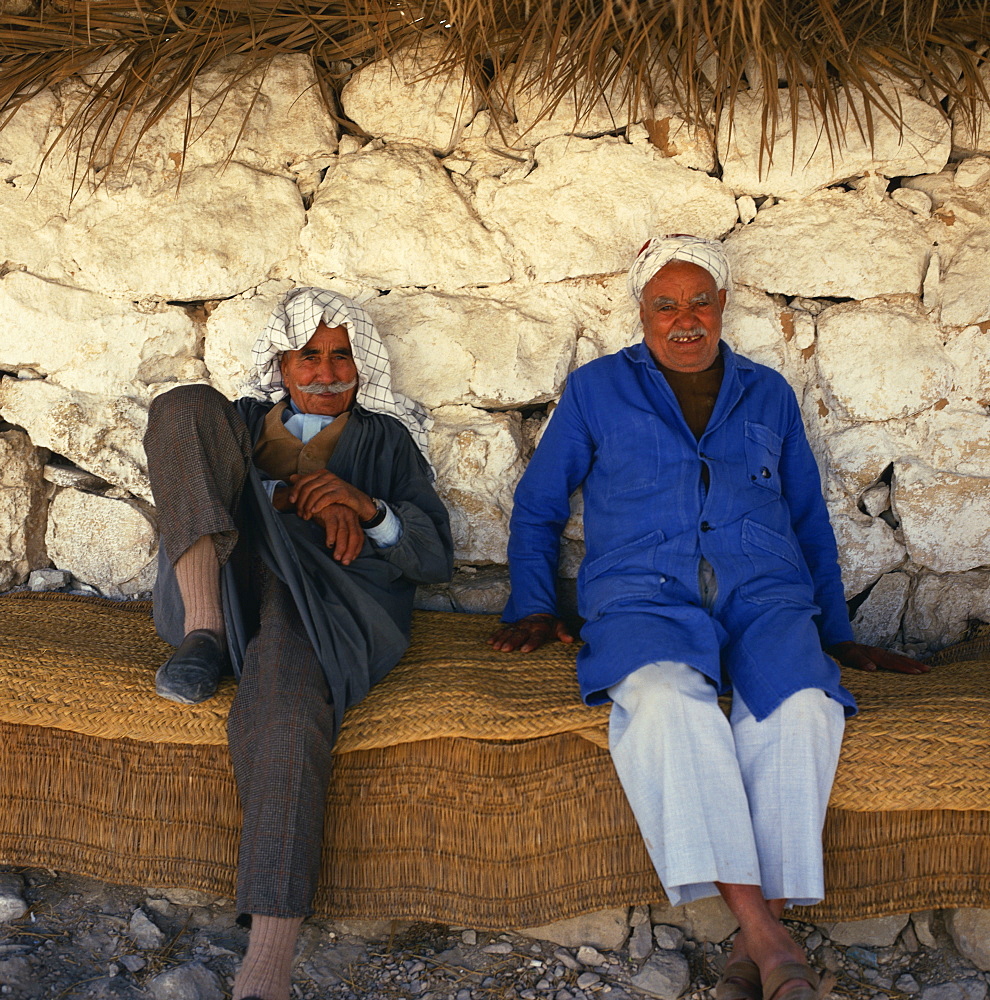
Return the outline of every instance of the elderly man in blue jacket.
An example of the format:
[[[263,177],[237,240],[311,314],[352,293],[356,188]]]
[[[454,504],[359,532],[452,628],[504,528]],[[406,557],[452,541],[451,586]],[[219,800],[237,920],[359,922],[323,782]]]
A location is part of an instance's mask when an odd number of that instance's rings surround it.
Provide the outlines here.
[[[496,649],[530,651],[551,639],[573,641],[557,610],[555,586],[560,534],[569,515],[569,496],[582,488],[587,552],[578,576],[579,611],[585,620],[577,663],[581,694],[589,705],[611,700],[609,743],[616,769],[669,900],[674,905],[721,893],[741,929],[716,992],[720,1000],[811,1000],[820,982],[779,920],[786,905],[812,905],[824,896],[821,834],[846,716],[856,712],[853,697],[841,686],[839,665],[919,674],[927,669],[913,660],[853,641],[819,475],[793,392],[780,375],[735,353],[720,338],[730,270],[720,243],[686,235],[649,240],[629,272],[630,291],[639,301],[644,341],[574,371],[515,495],[509,551],[512,592],[500,628],[489,641]],[[719,709],[718,694],[733,693],[730,718]]]

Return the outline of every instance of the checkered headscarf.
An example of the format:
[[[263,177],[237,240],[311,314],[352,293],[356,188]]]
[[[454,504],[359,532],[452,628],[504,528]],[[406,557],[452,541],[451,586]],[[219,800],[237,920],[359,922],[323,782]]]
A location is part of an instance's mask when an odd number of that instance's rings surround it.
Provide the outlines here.
[[[671,260],[681,260],[698,265],[711,273],[718,288],[729,291],[730,279],[729,264],[722,245],[719,241],[688,235],[670,235],[651,239],[642,248],[628,273],[628,288],[631,295],[639,302],[645,285]]]
[[[346,327],[358,374],[357,402],[369,410],[389,415],[401,421],[411,433],[414,441],[429,463],[428,433],[432,420],[422,406],[392,388],[388,354],[370,317],[361,305],[333,291],[308,287],[291,289],[277,305],[252,349],[253,367],[247,387],[249,394],[279,400],[286,395],[281,373],[280,356],[284,351],[301,349],[313,335],[321,321],[331,327]]]

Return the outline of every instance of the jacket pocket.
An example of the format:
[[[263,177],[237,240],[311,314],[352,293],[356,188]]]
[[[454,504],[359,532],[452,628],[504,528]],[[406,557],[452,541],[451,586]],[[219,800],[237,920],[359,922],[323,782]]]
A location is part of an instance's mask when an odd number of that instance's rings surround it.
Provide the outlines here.
[[[747,420],[744,425],[744,443],[747,472],[752,483],[776,496],[781,494],[779,466],[782,449],[782,438],[773,430],[764,424]]]
[[[582,565],[579,575],[579,591],[582,616],[594,618],[607,608],[615,604],[655,598],[659,590],[666,582],[666,576],[656,569],[659,548],[664,540],[664,535],[656,530],[633,542],[616,548]]]

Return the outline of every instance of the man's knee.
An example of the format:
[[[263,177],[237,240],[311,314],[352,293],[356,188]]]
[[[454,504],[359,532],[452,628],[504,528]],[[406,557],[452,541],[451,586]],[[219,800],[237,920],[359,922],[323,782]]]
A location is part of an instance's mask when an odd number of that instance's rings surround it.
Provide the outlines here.
[[[173,424],[191,415],[222,412],[231,404],[216,388],[202,384],[190,384],[178,386],[158,396],[153,400],[149,409],[149,426],[161,421]]]
[[[645,665],[632,672],[609,691],[612,697],[631,713],[654,713],[668,711],[670,707],[682,699],[713,701],[717,699],[715,689],[705,675],[684,663],[673,661],[660,661]]]

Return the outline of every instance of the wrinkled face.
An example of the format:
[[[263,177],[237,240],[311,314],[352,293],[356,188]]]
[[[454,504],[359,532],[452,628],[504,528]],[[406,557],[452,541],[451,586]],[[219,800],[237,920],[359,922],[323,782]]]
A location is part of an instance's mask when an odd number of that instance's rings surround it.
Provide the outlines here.
[[[665,265],[644,287],[640,304],[640,315],[646,344],[656,360],[668,368],[682,372],[700,372],[711,366],[718,354],[718,344],[721,332],[721,318],[727,292],[717,289],[714,277],[704,268],[686,261],[674,260]]]
[[[282,381],[293,403],[304,413],[336,416],[350,409],[355,402],[358,377],[346,329],[342,327],[328,327],[321,322],[313,336],[301,349],[284,352],[280,359]]]

